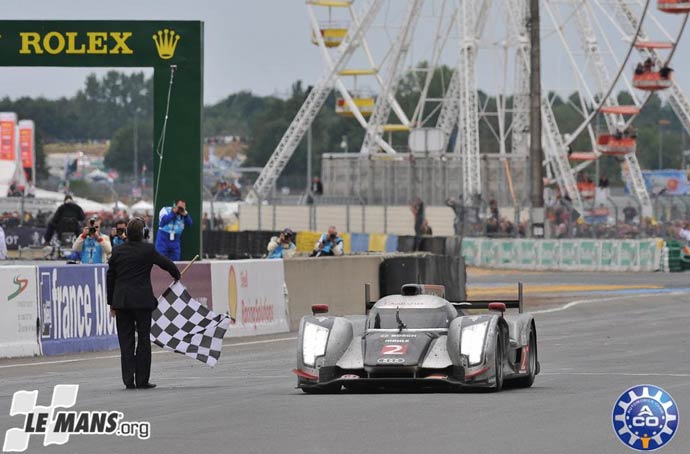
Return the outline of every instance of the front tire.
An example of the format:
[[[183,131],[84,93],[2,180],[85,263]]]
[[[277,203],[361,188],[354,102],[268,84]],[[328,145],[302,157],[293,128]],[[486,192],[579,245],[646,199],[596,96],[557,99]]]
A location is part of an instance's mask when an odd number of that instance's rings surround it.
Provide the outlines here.
[[[536,337],[534,330],[530,331],[528,354],[528,375],[513,380],[515,387],[524,388],[528,388],[533,385],[537,372],[538,367],[537,360]]]
[[[503,340],[500,332],[496,337],[496,344],[495,357],[495,367],[494,386],[490,388],[494,392],[498,392],[502,390],[504,382],[504,357]]]

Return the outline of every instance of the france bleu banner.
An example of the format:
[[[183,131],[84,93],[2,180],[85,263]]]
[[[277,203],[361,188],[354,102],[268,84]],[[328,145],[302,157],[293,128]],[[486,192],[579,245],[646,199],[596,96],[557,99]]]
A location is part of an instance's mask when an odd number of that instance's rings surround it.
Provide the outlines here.
[[[39,266],[39,312],[42,350],[44,355],[53,355],[76,352],[95,351],[117,348],[118,343],[114,317],[110,316],[107,303],[106,282],[107,265],[61,265],[59,266]]]

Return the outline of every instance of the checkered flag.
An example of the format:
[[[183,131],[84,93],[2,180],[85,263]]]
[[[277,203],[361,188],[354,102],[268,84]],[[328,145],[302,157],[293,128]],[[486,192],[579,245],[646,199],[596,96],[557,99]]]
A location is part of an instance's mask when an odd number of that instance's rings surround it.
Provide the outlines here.
[[[231,319],[226,315],[214,313],[192,298],[184,286],[178,281],[169,286],[158,299],[158,306],[152,315],[151,341],[165,349],[186,355],[196,359],[212,367],[217,363],[221,353],[223,338],[230,324]]]

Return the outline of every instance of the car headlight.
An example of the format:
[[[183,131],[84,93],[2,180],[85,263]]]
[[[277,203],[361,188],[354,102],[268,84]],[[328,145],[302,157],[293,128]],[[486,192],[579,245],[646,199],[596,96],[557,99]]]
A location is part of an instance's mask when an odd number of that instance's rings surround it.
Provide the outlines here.
[[[461,342],[461,354],[466,355],[469,359],[469,365],[478,365],[481,361],[485,337],[488,326],[488,321],[485,322],[479,323],[467,326],[462,329]]]
[[[327,328],[311,323],[307,322],[304,327],[302,348],[304,365],[314,366],[316,358],[325,354],[329,331]]]

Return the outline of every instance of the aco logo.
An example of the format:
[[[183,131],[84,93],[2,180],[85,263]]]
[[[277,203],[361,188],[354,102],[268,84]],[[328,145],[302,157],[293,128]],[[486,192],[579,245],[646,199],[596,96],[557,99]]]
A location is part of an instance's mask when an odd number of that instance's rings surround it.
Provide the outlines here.
[[[28,286],[28,279],[20,279],[19,276],[15,276],[13,280],[14,285],[16,285],[16,289],[8,296],[8,302],[15,298],[25,291]]]
[[[640,451],[654,451],[666,445],[673,437],[677,429],[678,421],[678,410],[672,397],[663,389],[653,385],[638,385],[627,390],[620,396],[614,405],[612,419],[614,432],[624,444],[632,449]]]
[[[231,265],[229,270],[228,281],[228,306],[229,314],[231,318],[231,324],[235,323],[237,314],[238,298],[238,288],[236,274],[233,266]]]

